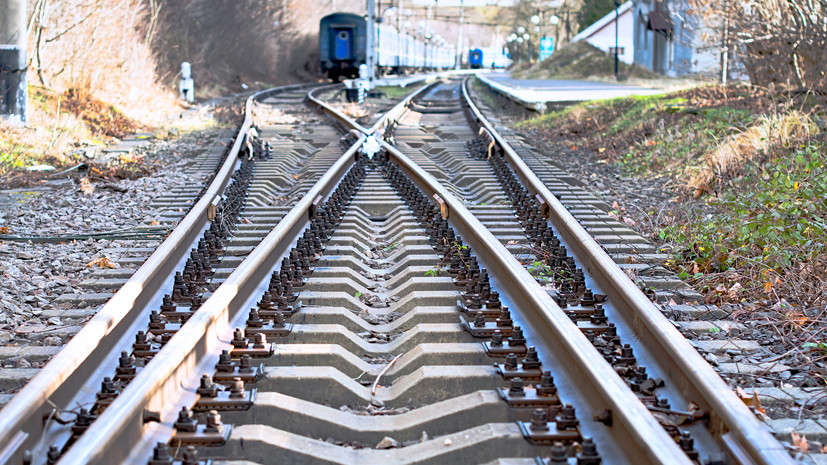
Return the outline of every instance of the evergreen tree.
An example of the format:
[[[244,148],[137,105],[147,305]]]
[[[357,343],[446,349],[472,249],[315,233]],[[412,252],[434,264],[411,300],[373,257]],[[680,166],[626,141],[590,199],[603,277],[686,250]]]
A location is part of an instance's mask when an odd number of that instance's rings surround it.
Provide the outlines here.
[[[579,32],[588,27],[610,12],[614,10],[615,6],[614,0],[584,0],[583,4],[579,13]],[[618,3],[621,4],[626,0],[619,0]]]

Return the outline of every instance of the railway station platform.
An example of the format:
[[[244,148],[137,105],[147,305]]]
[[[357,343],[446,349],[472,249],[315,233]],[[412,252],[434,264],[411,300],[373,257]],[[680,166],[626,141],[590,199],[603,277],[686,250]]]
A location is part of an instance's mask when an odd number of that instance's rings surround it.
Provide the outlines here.
[[[525,107],[540,112],[545,112],[550,104],[561,104],[600,99],[605,99],[638,95],[650,95],[664,93],[662,89],[588,81],[562,80],[525,80],[511,78],[507,73],[489,72],[479,72],[477,77],[496,92]]]

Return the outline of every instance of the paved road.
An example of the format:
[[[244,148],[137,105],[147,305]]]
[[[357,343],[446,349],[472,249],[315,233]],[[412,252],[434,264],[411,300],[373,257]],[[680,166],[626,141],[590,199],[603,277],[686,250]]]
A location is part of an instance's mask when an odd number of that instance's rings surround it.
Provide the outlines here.
[[[504,73],[490,73],[480,73],[479,76],[496,84],[501,90],[511,94],[522,101],[539,103],[552,102],[565,102],[612,98],[636,95],[647,95],[663,93],[660,89],[587,81],[557,80],[528,80],[514,79]]]

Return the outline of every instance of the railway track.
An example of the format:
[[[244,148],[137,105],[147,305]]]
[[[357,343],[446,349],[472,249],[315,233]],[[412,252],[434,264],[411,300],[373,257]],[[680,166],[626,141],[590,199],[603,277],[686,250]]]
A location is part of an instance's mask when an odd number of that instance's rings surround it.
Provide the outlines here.
[[[135,278],[166,282],[165,292],[122,289],[135,302],[128,313],[117,293],[108,304],[132,321],[95,320],[84,331],[107,342],[81,354],[61,352],[2,412],[0,459],[10,463],[173,463],[173,458],[192,465],[202,460],[302,463],[696,463],[789,463],[790,457],[706,363],[591,238],[475,107],[464,86],[456,79],[421,88],[368,130],[311,95],[311,101],[334,119],[353,145],[339,149],[340,134],[328,126],[314,126],[310,140],[295,141],[295,128],[272,126],[251,133],[250,111],[218,176],[182,223],[193,222],[180,241],[197,247],[159,264],[146,262],[159,276],[138,272]],[[257,96],[264,104],[297,99],[305,93],[296,87]],[[382,151],[366,157],[366,136],[383,133]],[[126,328],[119,340],[107,340],[103,325]],[[98,388],[109,370],[117,384]],[[66,349],[85,348],[84,340]]]

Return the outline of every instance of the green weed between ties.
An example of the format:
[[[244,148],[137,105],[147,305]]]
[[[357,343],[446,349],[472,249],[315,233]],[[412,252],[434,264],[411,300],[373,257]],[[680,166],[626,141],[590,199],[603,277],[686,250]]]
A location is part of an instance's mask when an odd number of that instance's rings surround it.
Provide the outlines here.
[[[769,161],[762,166],[751,166],[739,183],[743,189],[726,191],[720,198],[709,200],[719,213],[708,215],[694,224],[668,227],[659,232],[660,239],[676,245],[675,258],[682,269],[679,275],[683,278],[707,272],[722,271],[732,267],[757,267],[764,275],[772,271],[782,274],[795,263],[811,263],[822,258],[827,250],[827,211],[824,206],[827,195],[827,156],[822,145],[810,144],[794,151],[792,156],[780,156]]]

